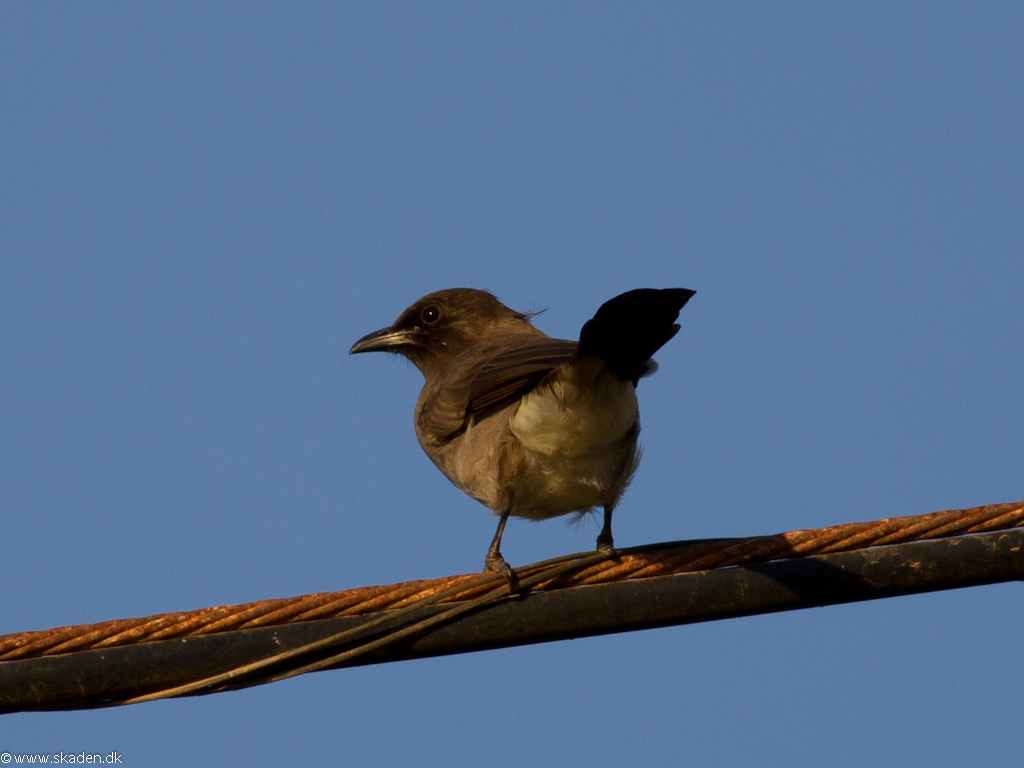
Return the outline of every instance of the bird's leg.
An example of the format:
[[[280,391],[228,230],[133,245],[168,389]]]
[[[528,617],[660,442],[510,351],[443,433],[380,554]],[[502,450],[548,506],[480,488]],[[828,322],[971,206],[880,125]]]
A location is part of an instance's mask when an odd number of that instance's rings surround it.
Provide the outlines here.
[[[604,522],[603,527],[597,539],[597,551],[610,555],[614,553],[614,546],[611,525],[613,507],[607,504],[604,508]]]
[[[500,544],[504,528],[511,510],[507,510],[501,514],[497,530],[488,551],[485,561],[485,570],[490,570],[504,577],[509,583],[513,591],[516,586],[516,577],[514,572],[503,557],[500,551]]]

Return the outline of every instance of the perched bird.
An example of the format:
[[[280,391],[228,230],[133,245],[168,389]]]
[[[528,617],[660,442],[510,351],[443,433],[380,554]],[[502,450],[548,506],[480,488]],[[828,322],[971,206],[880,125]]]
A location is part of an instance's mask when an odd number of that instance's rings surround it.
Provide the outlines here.
[[[578,342],[551,338],[530,324],[530,315],[511,310],[489,292],[461,287],[428,294],[404,311],[392,325],[359,339],[349,352],[389,351],[405,356],[417,366],[426,380],[415,408],[415,431],[421,446],[433,463],[460,489],[501,516],[484,565],[515,583],[513,572],[500,553],[501,538],[509,515],[537,520],[604,507],[604,524],[597,540],[598,551],[613,552],[611,514],[638,466],[639,414],[635,388],[640,378],[657,370],[652,355],[678,332],[677,314],[695,292],[683,288],[632,290],[607,301],[583,327]]]

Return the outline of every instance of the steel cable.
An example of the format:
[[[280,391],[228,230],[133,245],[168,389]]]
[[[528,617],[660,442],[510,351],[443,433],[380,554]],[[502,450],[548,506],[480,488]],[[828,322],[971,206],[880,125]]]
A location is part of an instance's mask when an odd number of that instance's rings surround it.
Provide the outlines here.
[[[789,532],[770,536],[661,544],[617,551],[613,559],[588,553],[563,557],[517,570],[522,584],[532,592],[653,577],[811,555],[850,551],[870,547],[1024,527],[1024,501]],[[82,625],[0,636],[0,661],[24,659],[133,644],[329,618],[386,612],[382,619],[395,619],[394,610],[438,603],[465,603],[481,598],[494,599],[503,586],[494,575],[474,574],[278,599]]]

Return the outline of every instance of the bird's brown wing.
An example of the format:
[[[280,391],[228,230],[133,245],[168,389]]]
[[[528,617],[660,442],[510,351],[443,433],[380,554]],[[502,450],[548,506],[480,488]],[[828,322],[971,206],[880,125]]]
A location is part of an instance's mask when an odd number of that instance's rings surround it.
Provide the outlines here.
[[[481,345],[469,350],[450,364],[448,374],[440,378],[422,403],[418,419],[419,429],[441,442],[452,439],[463,431],[473,419],[480,420],[516,401],[534,388],[554,369],[574,360],[578,342],[532,336],[499,346]]]
[[[505,351],[487,360],[473,379],[468,398],[467,416],[481,418],[488,413],[500,409],[523,396],[535,387],[554,369],[573,360],[577,349],[577,342],[557,339],[541,339],[526,345]]]

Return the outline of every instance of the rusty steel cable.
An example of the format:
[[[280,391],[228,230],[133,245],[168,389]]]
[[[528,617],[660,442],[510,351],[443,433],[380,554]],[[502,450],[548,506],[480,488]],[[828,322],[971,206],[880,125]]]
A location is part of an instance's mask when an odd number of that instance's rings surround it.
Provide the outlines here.
[[[490,574],[480,577],[479,581],[495,585],[493,589],[473,599],[461,601],[440,613],[391,630],[382,636],[357,643],[348,649],[311,662],[299,662],[284,671],[250,678],[236,685],[234,681],[265,669],[306,656],[321,649],[333,649],[347,642],[357,641],[384,622],[397,618],[395,614],[411,614],[414,610],[436,604],[463,590],[459,586],[422,599],[356,627],[259,660],[210,677],[148,694],[110,703],[112,705],[129,704],[187,695],[205,690],[220,691],[278,681],[339,665],[442,623],[494,601],[519,593],[542,581],[550,580],[567,571],[608,558],[602,553],[581,557],[561,558],[528,566],[531,575],[519,580],[514,591],[500,575]]]
[[[508,586],[497,582],[493,574],[481,578],[484,583],[495,584],[493,589],[473,599],[462,601],[441,613],[396,628],[380,637],[359,642],[358,638],[385,620],[386,615],[360,626],[257,661],[211,677],[110,704],[128,704],[187,695],[204,691],[220,691],[278,681],[351,662],[357,658],[504,597],[510,593]],[[783,534],[794,547],[816,541],[815,553],[862,548],[864,541],[873,541],[875,545],[887,545],[922,533],[924,538],[932,538],[950,526],[941,512],[938,518],[926,516],[910,526],[887,521],[887,525],[861,524],[848,531],[847,526],[834,526],[827,535],[822,535],[823,529]],[[602,554],[569,556],[528,566],[523,571],[529,575],[521,579],[513,591],[521,592],[541,583],[552,584],[557,577],[571,570],[582,571],[588,567],[607,564],[609,558]],[[708,558],[720,555],[730,565],[732,559],[750,556],[759,561],[765,556],[749,546],[751,539],[744,539],[715,553],[688,562],[686,571],[706,570],[698,566]],[[394,613],[410,613],[416,609],[437,603],[481,584],[459,585],[404,605]],[[1007,519],[1024,524],[1024,508],[1007,511],[994,511],[983,516],[987,530]],[[313,652],[322,649],[335,649],[354,641],[354,646],[311,662],[297,661]],[[296,659],[295,664],[276,674],[251,675]],[[773,542],[764,542],[760,552],[775,553]],[[647,551],[664,551],[665,546]]]
[[[895,596],[1024,579],[1024,501],[759,537],[681,542],[622,550],[611,557],[598,553],[565,556],[519,569],[517,591],[495,574],[481,574],[307,596],[0,637],[0,651],[22,657],[0,663],[0,712],[103,707],[249,687],[323,669],[449,654]]]
[[[562,557],[516,570],[521,580],[529,582],[532,591],[600,584],[770,561],[777,559],[850,551],[870,547],[1024,527],[1024,501],[854,523],[747,538],[668,543],[621,550],[612,559],[591,553]],[[260,627],[267,627],[334,617],[362,615],[424,605],[426,601],[446,603],[467,601],[501,591],[505,584],[492,575],[473,574],[277,599],[135,618],[4,635],[0,637],[0,661],[24,659]],[[571,566],[534,581],[531,577],[555,565]]]

